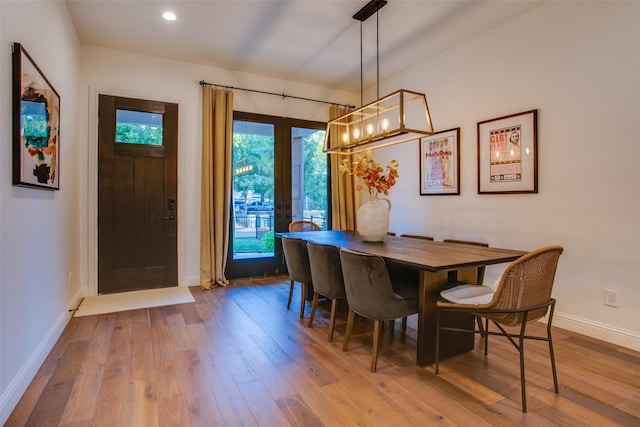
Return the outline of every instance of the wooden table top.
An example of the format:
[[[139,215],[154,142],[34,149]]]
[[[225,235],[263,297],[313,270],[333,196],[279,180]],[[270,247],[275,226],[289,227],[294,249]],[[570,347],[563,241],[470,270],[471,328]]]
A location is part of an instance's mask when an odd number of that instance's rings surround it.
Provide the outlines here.
[[[513,261],[528,252],[524,251],[455,243],[443,242],[396,236],[386,236],[382,242],[364,242],[356,231],[346,231],[330,230],[328,231],[295,232],[277,233],[278,237],[286,236],[322,244],[328,244],[343,248],[380,256],[385,259],[404,264],[419,269],[430,271],[442,271],[455,270],[466,267],[504,263]]]

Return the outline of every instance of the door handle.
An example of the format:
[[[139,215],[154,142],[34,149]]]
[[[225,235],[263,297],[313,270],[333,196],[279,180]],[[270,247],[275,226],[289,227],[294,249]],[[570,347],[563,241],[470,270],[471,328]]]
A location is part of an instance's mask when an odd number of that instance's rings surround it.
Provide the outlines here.
[[[175,220],[175,215],[171,215],[167,216],[165,216],[164,215],[163,220]]]

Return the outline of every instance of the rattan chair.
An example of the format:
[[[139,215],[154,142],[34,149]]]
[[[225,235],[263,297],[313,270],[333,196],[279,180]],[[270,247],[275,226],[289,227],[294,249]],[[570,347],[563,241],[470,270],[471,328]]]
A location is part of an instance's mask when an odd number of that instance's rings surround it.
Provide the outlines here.
[[[305,299],[307,292],[307,285],[312,283],[312,280],[308,255],[306,244],[303,240],[286,237],[282,237],[282,244],[286,263],[290,278],[290,287],[287,305],[287,309],[290,308],[294,287],[296,281],[301,283],[300,319],[304,318]]]
[[[290,223],[288,228],[290,233],[291,232],[315,231],[320,231],[320,226],[312,221],[302,220],[294,221]]]
[[[364,317],[374,320],[373,344],[372,349],[371,372],[375,372],[377,368],[377,361],[382,322],[399,318],[404,318],[418,312],[417,298],[418,294],[418,287],[413,284],[390,279],[385,262],[381,257],[352,251],[341,248],[340,255],[346,294],[349,310],[346,331],[342,351],[347,351],[356,313]]]
[[[520,353],[520,368],[522,411],[526,413],[526,400],[524,339],[540,340],[548,342],[555,393],[559,393],[551,333],[555,299],[551,298],[552,288],[559,258],[563,251],[562,246],[549,246],[530,252],[510,264],[505,270],[493,294],[491,301],[485,304],[476,304],[454,303],[446,301],[438,301],[435,368],[435,375],[439,374],[439,360],[440,332],[446,330],[479,333],[484,337],[484,353],[488,354],[488,335],[505,336]],[[484,331],[445,327],[440,325],[440,316],[445,312],[468,312],[485,319]],[[526,325],[547,315],[546,337],[526,335]],[[495,324],[500,332],[489,331],[488,326],[489,319]],[[508,333],[503,327],[519,327],[519,333]]]
[[[337,301],[341,299],[346,299],[345,289],[341,265],[339,249],[335,246],[308,242],[307,245],[311,274],[313,285],[313,296],[312,307],[308,323],[308,327],[312,326],[320,295],[331,299],[331,309],[328,336],[328,341],[333,341]]]

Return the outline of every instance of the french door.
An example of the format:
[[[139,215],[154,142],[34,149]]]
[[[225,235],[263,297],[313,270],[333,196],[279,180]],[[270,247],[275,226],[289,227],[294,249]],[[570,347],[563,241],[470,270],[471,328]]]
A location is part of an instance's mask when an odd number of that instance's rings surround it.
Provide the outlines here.
[[[330,223],[329,168],[328,156],[322,150],[326,127],[326,123],[283,118],[234,111],[233,140],[233,201],[231,209],[230,234],[226,273],[226,278],[251,277],[280,274],[286,271],[280,240],[275,237],[275,233],[288,230],[289,223],[298,220],[312,220],[325,230]]]

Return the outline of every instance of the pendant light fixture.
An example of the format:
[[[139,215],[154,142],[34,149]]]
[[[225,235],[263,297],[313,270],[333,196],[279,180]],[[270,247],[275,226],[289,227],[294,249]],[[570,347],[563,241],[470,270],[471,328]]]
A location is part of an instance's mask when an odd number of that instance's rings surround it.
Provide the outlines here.
[[[369,149],[373,149],[413,140],[432,135],[434,131],[425,95],[417,92],[401,89],[383,97],[379,97],[379,63],[378,40],[378,25],[376,21],[377,100],[329,121],[327,127],[323,151],[332,154],[353,154]],[[384,0],[372,0],[352,17],[360,22],[361,68],[360,84],[361,105],[363,104],[362,47],[362,23],[375,13],[377,21],[379,10],[388,3]]]

